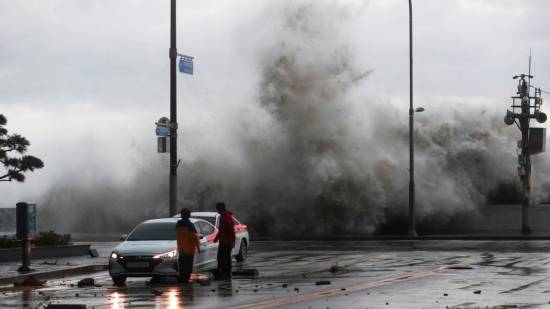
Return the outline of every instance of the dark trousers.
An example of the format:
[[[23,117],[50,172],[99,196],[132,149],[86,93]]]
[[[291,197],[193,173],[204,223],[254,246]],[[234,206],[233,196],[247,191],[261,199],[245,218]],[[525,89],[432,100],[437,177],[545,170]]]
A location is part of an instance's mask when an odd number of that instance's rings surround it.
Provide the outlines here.
[[[232,264],[231,255],[232,247],[219,245],[217,254],[218,272],[218,276],[223,279],[226,279],[231,278],[231,268]]]
[[[178,257],[178,280],[183,283],[189,283],[190,276],[193,270],[194,255],[187,255],[180,253]]]

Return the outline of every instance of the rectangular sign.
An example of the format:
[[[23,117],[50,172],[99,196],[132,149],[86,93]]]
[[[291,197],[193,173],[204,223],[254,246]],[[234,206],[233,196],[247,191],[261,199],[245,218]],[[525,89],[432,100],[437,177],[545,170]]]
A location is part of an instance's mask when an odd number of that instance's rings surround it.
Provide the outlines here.
[[[36,237],[37,230],[36,227],[36,205],[34,204],[28,204],[27,222],[27,235],[33,239]]]
[[[36,234],[36,205],[22,202],[16,204],[16,232],[17,238],[21,240],[26,239],[31,239],[35,238]]]
[[[188,56],[183,56],[180,58],[179,65],[179,71],[182,73],[193,75],[193,58]]]
[[[156,135],[159,137],[169,137],[170,135],[170,128],[166,127],[157,127],[156,130]]]

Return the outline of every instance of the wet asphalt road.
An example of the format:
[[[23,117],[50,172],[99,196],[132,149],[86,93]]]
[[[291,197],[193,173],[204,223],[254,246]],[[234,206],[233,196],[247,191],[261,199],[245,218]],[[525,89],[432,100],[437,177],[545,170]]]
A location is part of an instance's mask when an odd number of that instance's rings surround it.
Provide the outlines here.
[[[2,287],[0,297],[0,308],[41,307],[51,304],[85,304],[90,308],[178,308],[183,307],[208,308],[470,308],[550,308],[550,253],[550,241],[423,241],[300,242],[270,242],[254,243],[248,260],[234,268],[256,268],[260,273],[259,278],[235,278],[230,282],[204,280],[208,274],[199,274],[199,282],[187,287],[182,287],[170,282],[151,284],[144,278],[129,278],[125,287],[114,287],[107,272],[49,281],[43,288],[15,289],[11,287]],[[76,288],[76,283],[85,276],[95,279],[96,287]],[[320,281],[325,281],[329,285],[315,285]]]

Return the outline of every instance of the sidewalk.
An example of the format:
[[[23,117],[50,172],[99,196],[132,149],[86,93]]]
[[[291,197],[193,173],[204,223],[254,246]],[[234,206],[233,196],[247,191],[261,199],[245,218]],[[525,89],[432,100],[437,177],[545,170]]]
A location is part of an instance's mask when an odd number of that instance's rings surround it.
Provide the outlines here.
[[[64,277],[93,272],[102,271],[107,269],[108,258],[112,249],[118,242],[91,243],[87,242],[74,244],[91,244],[91,249],[95,249],[98,253],[98,257],[85,256],[58,258],[31,260],[31,272],[23,273],[18,272],[17,270],[21,265],[21,261],[0,263],[0,285],[7,285],[22,281],[27,277],[32,276],[38,279],[47,279]]]

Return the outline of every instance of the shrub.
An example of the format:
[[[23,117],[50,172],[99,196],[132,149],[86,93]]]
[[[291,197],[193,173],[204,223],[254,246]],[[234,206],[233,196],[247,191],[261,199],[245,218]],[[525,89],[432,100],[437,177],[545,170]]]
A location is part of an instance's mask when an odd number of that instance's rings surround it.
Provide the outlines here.
[[[19,246],[20,242],[17,240],[15,236],[9,235],[11,236],[5,235],[1,237],[0,238],[0,248],[11,248]]]
[[[66,245],[70,242],[71,238],[71,234],[58,234],[53,231],[54,230],[50,230],[46,232],[39,232],[39,233],[35,240],[33,241],[36,246],[59,246]]]

